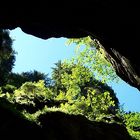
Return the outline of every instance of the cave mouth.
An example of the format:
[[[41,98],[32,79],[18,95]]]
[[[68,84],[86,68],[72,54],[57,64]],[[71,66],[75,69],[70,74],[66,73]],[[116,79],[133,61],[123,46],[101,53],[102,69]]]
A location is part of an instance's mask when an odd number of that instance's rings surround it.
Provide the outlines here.
[[[31,71],[35,70],[40,71],[47,74],[51,75],[51,68],[57,61],[62,59],[69,58],[70,58],[69,55],[74,56],[75,50],[75,45],[67,46],[65,46],[65,44],[68,39],[66,38],[60,37],[62,38],[51,38],[46,40],[38,38],[28,34],[25,34],[20,28],[16,28],[16,29],[10,31],[10,34],[13,39],[14,39],[13,46],[14,48],[16,45],[15,51],[17,51],[17,53],[15,65],[13,71],[19,73],[27,71]],[[126,111],[135,111],[133,110],[139,111],[138,107],[139,105],[138,101],[140,97],[139,96],[139,91],[133,87],[129,86],[128,84],[121,80],[120,84],[117,84],[111,83],[110,86],[113,87],[119,99],[120,103],[120,104],[124,104]],[[49,48],[53,50],[45,50],[45,48]],[[24,61],[22,61],[26,58],[28,58],[28,60]],[[47,42],[49,43],[47,45],[43,45]],[[51,65],[48,61],[48,58],[50,62],[51,60]],[[50,57],[46,58],[47,54]],[[80,49],[82,50],[85,48],[84,47]],[[135,102],[135,107],[133,103],[133,102]],[[61,48],[65,50],[63,50],[59,49]],[[126,98],[129,96],[129,99]],[[56,42],[56,43],[53,42],[57,41]],[[31,43],[34,42],[33,44]],[[63,45],[64,47],[61,46]],[[37,49],[36,51],[34,50]],[[17,57],[19,56],[20,58]],[[38,65],[41,64],[43,65]],[[38,47],[37,45],[38,43]],[[53,58],[53,62],[52,60]],[[31,68],[32,66],[32,70]],[[134,95],[135,93],[135,97]]]
[[[125,125],[123,115],[139,115],[139,100],[140,96],[139,91],[129,85],[120,79],[118,83],[112,80],[117,76],[112,66],[105,58],[106,56],[103,50],[103,47],[98,40],[92,40],[89,36],[82,38],[72,39],[74,38],[51,38],[44,40],[28,34],[26,34],[19,28],[14,29],[10,31],[10,36],[13,40],[13,44],[9,41],[10,44],[12,44],[13,50],[7,48],[6,40],[2,42],[6,47],[6,49],[2,47],[4,53],[8,53],[3,58],[3,60],[11,58],[12,60],[11,54],[16,56],[16,61],[14,66],[6,78],[7,78],[7,83],[0,87],[0,107],[4,111],[2,119],[6,120],[10,115],[7,115],[7,111],[12,113],[12,115],[21,117],[21,119],[26,120],[31,123],[37,125],[37,127],[46,128],[46,120],[48,124],[54,120],[64,119],[73,117],[77,120],[87,120],[91,123],[107,124],[109,126],[113,124],[118,125]],[[127,126],[128,132],[130,126]],[[7,63],[10,64],[11,60]],[[138,128],[136,124],[136,129]]]

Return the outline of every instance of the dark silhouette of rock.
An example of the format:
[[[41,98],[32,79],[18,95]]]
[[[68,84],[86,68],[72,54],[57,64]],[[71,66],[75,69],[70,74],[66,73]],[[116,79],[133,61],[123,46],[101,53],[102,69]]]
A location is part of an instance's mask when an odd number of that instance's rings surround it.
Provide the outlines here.
[[[0,139],[4,140],[7,139],[12,139],[16,140],[23,139],[35,139],[56,140],[104,140],[102,139],[111,140],[131,140],[131,138],[128,133],[125,127],[121,125],[115,124],[109,124],[101,122],[94,122],[90,121],[86,118],[84,116],[78,115],[70,115],[60,112],[47,112],[46,114],[42,115],[39,116],[38,120],[40,123],[40,125],[38,125],[34,122],[27,120],[20,114],[15,110],[13,105],[5,100],[6,99],[1,99],[0,102],[0,133],[1,131]]]
[[[123,0],[113,0],[115,1],[107,0],[106,1],[100,0],[93,0],[92,3],[88,1],[85,1],[77,3],[69,1],[65,2],[66,1],[57,2],[47,1],[47,3],[40,2],[38,1],[33,3],[33,6],[26,3],[18,4],[18,2],[15,9],[15,4],[7,5],[0,9],[0,27],[7,29],[13,29],[19,27],[26,33],[45,39],[52,37],[62,37],[75,38],[84,37],[89,35],[93,38],[97,38],[104,47],[107,55],[108,60],[112,63],[118,75],[124,80],[131,85],[139,89],[140,89],[140,72],[139,49],[139,34],[140,30],[139,21],[139,4],[135,1]]]
[[[15,9],[14,4],[7,4],[0,8],[0,28],[5,29],[14,29],[19,26],[24,32],[35,36],[43,39],[47,39],[53,37],[63,37],[74,38],[85,37],[89,35],[94,39],[95,38],[99,40],[103,47],[106,52],[107,59],[111,62],[117,73],[120,77],[132,86],[133,86],[140,90],[140,68],[139,41],[139,34],[140,30],[139,21],[139,4],[134,1],[123,0],[113,0],[115,1],[107,0],[106,1],[100,0],[93,0],[91,4],[87,1],[81,1],[77,4],[70,1],[57,2],[53,2],[49,1],[44,3],[40,1],[34,1],[32,6],[26,3],[17,3]],[[29,139],[40,138],[38,139],[61,140],[65,139],[82,140],[98,140],[102,139],[111,140],[128,140],[130,139],[126,130],[124,127],[116,124],[111,124],[99,123],[91,122],[84,118],[79,116],[70,116],[63,113],[55,113],[46,114],[46,116],[40,116],[40,120],[42,124],[42,127],[37,126],[37,125],[26,120],[18,117],[7,110],[0,105],[0,125],[1,139],[8,139],[6,138],[15,139],[23,138]]]

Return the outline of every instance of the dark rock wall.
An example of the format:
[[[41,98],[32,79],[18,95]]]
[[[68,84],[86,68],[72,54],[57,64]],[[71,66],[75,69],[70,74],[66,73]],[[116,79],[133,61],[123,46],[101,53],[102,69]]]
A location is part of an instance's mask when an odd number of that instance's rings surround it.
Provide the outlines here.
[[[10,103],[3,99],[1,99],[0,102],[0,133],[0,140],[11,139],[17,140],[22,139],[28,139],[53,140],[104,140],[102,139],[111,140],[131,140],[131,138],[128,133],[125,127],[121,125],[115,124],[108,124],[101,122],[92,122],[88,120],[84,117],[79,115],[78,116],[74,115],[70,115],[60,112],[49,112],[45,114],[40,116],[38,120],[40,123],[40,125],[38,125],[34,122],[29,121],[27,120],[22,116],[14,111],[12,110],[14,109]]]
[[[39,121],[40,121],[42,126],[42,130],[51,134],[45,137],[49,139],[66,140],[104,140],[102,139],[109,140],[130,140],[131,138],[128,133],[125,127],[121,125],[115,124],[109,124],[101,122],[92,122],[80,115],[71,115],[65,114],[61,112],[49,112],[44,115],[42,115],[39,117]]]
[[[89,35],[99,40],[103,47],[106,52],[107,59],[111,62],[115,69],[117,73],[120,77],[131,85],[139,89],[140,91],[140,76],[139,33],[140,29],[139,24],[139,9],[138,5],[135,1],[121,0],[105,0],[93,0],[92,3],[82,1],[77,4],[70,1],[63,1],[63,3],[52,2],[46,3],[41,3],[35,1],[30,5],[26,3],[16,3],[16,9],[14,4],[1,4],[0,13],[0,28],[9,29],[14,29],[19,26],[25,33],[31,34],[35,36],[43,39],[47,39],[51,37],[63,37],[74,38],[85,37]],[[40,120],[43,124],[41,128],[35,124],[31,124],[28,121],[18,117],[7,110],[0,105],[0,121],[1,139],[11,138],[15,139],[19,139],[17,134],[21,136],[21,138],[32,139],[36,138],[43,139],[49,139],[54,140],[65,139],[88,140],[93,139],[98,140],[102,139],[113,140],[129,140],[130,138],[125,128],[122,126],[114,124],[96,123],[91,122],[84,118],[80,117],[71,116],[61,113],[53,113],[48,114],[44,117],[40,118]]]
[[[140,90],[140,77],[139,44],[139,33],[140,29],[139,24],[139,9],[138,5],[135,1],[123,0],[113,0],[115,1],[107,0],[106,1],[100,0],[93,0],[92,3],[87,2],[84,1],[77,4],[70,1],[62,1],[62,3],[58,2],[54,3],[50,1],[46,3],[37,2],[39,1],[33,3],[32,6],[25,3],[21,4],[16,4],[18,8],[14,8],[10,5],[0,9],[0,28],[13,29],[19,27],[26,33],[45,39],[52,37],[66,37],[71,38],[80,37],[84,37],[89,35],[93,37],[98,39],[104,47],[107,55],[107,59],[111,62],[119,76],[128,83],[133,86]]]

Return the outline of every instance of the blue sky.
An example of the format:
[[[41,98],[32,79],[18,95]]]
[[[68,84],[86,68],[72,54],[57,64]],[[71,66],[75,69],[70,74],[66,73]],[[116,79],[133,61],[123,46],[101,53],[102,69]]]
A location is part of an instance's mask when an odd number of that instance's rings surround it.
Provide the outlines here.
[[[51,67],[55,67],[54,63],[58,62],[58,60],[63,60],[69,58],[71,58],[75,53],[75,49],[74,45],[68,46],[65,45],[65,44],[67,40],[66,38],[52,38],[45,40],[38,38],[28,34],[23,33],[20,28],[16,28],[15,30],[11,30],[10,32],[10,36],[15,40],[13,43],[13,47],[17,53],[16,58],[15,66],[13,70],[13,72],[18,72],[18,73],[32,70],[36,70],[42,72],[51,74]],[[140,92],[135,88],[128,85],[128,84],[121,80],[118,84],[114,83],[110,85],[114,90],[117,94],[117,96],[120,102],[120,104],[124,104],[123,106],[126,112],[127,111],[135,111],[140,112]]]

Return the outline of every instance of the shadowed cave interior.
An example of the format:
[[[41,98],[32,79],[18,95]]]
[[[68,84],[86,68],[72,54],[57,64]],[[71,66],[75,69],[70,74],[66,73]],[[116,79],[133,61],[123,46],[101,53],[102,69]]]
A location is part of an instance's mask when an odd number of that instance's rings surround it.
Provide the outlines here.
[[[15,9],[9,8],[7,13],[1,12],[4,9],[0,9],[0,26],[3,29],[14,29],[19,26],[24,32],[45,39],[52,37],[60,37],[75,38],[84,37],[88,35],[99,40],[103,46],[107,57],[115,69],[118,75],[121,78],[132,86],[133,86],[140,90],[140,72],[139,49],[139,25],[137,21],[138,9],[135,4],[128,3],[126,4],[119,1],[116,3],[111,2],[108,0],[107,3],[100,1],[94,1],[95,6],[88,8],[82,7],[78,9],[75,7],[70,13],[69,9],[56,9],[52,11],[51,7],[47,9],[43,4],[37,11],[36,8],[28,9],[26,11],[23,9]],[[99,139],[117,140],[121,139],[127,140],[131,139],[129,135],[124,126],[116,124],[111,124],[92,122],[81,116],[67,115],[63,113],[59,112],[54,112],[46,114],[46,116],[40,116],[40,122],[44,123],[41,128],[37,125],[27,120],[23,119],[20,115],[15,113],[11,110],[6,108],[5,104],[11,105],[2,99],[0,103],[0,112],[1,116],[0,123],[1,137],[19,139],[18,137],[15,137],[15,132],[24,138],[35,138],[57,140],[67,139],[80,140],[90,140],[94,139],[101,140]],[[73,17],[74,21],[69,20],[69,17]],[[91,19],[88,23],[86,19]],[[81,18],[83,22],[79,22]],[[96,23],[93,19],[92,18],[96,19]],[[130,12],[130,6],[132,10]]]

